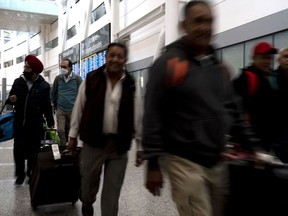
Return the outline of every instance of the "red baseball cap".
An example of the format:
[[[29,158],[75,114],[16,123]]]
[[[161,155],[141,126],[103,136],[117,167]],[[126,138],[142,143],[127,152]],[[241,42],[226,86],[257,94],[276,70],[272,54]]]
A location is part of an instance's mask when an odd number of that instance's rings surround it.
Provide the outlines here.
[[[270,44],[266,42],[261,42],[257,44],[256,45],[254,48],[254,49],[253,53],[256,54],[275,54],[279,51]]]

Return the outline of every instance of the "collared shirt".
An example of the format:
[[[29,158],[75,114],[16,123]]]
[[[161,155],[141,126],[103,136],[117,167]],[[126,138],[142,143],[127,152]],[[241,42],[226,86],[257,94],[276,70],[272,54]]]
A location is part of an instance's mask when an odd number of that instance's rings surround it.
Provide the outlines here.
[[[72,77],[72,71],[67,78],[65,75],[62,75],[64,79],[65,82],[67,83]]]
[[[103,133],[117,133],[118,121],[118,114],[120,101],[122,93],[122,83],[126,75],[123,73],[122,77],[118,80],[113,89],[110,81],[105,71],[107,78],[107,83],[104,108],[103,125]],[[78,94],[74,105],[71,117],[70,129],[69,133],[69,137],[77,138],[78,137],[80,122],[82,117],[85,104],[87,99],[86,94],[86,78],[81,84],[79,88]],[[142,125],[143,105],[140,92],[140,88],[137,84],[139,82],[136,82],[136,89],[134,100],[134,118],[135,138],[137,145],[138,150],[141,149],[142,131]]]
[[[112,85],[110,81],[106,69],[104,72],[106,76],[106,86],[105,103],[104,107],[105,107],[104,111],[103,128],[103,133],[106,134],[112,133],[113,134],[117,134],[118,122],[118,117],[117,119],[118,114],[120,101],[122,93],[122,84],[125,77],[125,73],[122,73],[120,80],[119,79],[112,90]]]

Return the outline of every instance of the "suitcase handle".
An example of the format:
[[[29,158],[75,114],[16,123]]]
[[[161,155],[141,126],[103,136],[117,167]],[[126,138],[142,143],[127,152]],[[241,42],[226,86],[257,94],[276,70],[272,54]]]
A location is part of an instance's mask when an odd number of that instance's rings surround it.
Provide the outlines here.
[[[51,128],[45,128],[44,138],[43,143],[44,141],[43,145],[44,145],[48,144],[46,142],[47,138],[47,134],[51,131],[54,131],[54,137],[52,141],[54,141],[54,145],[55,144],[57,143],[56,138],[57,133],[57,129]]]
[[[67,149],[65,149],[65,150],[61,152],[61,156],[70,157],[79,157],[79,153],[81,152],[81,148],[76,148],[76,149],[72,151]]]

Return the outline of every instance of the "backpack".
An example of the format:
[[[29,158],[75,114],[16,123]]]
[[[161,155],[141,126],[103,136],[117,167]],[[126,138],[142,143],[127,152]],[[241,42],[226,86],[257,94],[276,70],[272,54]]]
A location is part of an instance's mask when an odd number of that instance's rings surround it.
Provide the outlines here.
[[[244,71],[245,75],[247,76],[248,84],[248,92],[249,96],[251,96],[255,95],[255,94],[259,88],[259,77],[254,73],[250,71]]]
[[[255,94],[259,88],[259,77],[254,73],[250,71],[244,71],[245,75],[247,76],[248,84],[248,92],[249,96],[251,96],[255,95]],[[271,71],[272,74],[269,77],[269,81],[270,87],[274,90],[278,90],[278,85],[277,76],[274,72],[274,75]]]
[[[189,62],[187,61],[188,60],[180,61],[178,57],[176,57],[167,61],[167,71],[165,80],[165,84],[167,87],[171,87],[180,85],[184,80],[184,78],[185,78],[189,68]]]
[[[165,86],[170,87],[177,86],[181,84],[184,80],[189,69],[189,61],[186,60],[180,61],[178,57],[176,57],[167,61],[167,71],[165,79]],[[225,64],[219,64],[220,69],[225,75],[225,76],[229,81],[231,78],[231,74],[228,68]]]

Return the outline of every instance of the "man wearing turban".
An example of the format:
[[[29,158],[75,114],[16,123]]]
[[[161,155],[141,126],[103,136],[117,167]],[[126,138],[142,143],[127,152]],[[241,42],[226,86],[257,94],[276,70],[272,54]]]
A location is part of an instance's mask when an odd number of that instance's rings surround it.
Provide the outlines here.
[[[30,177],[35,156],[40,146],[41,140],[43,136],[43,123],[47,122],[48,127],[54,127],[54,122],[52,108],[50,101],[50,86],[40,74],[43,70],[43,64],[38,58],[32,55],[26,56],[23,74],[19,78],[15,79],[11,89],[7,103],[13,105],[15,110],[14,121],[14,147],[13,151],[14,155],[15,167],[16,185],[22,185],[26,175]],[[27,159],[27,168],[25,173],[25,159]]]

